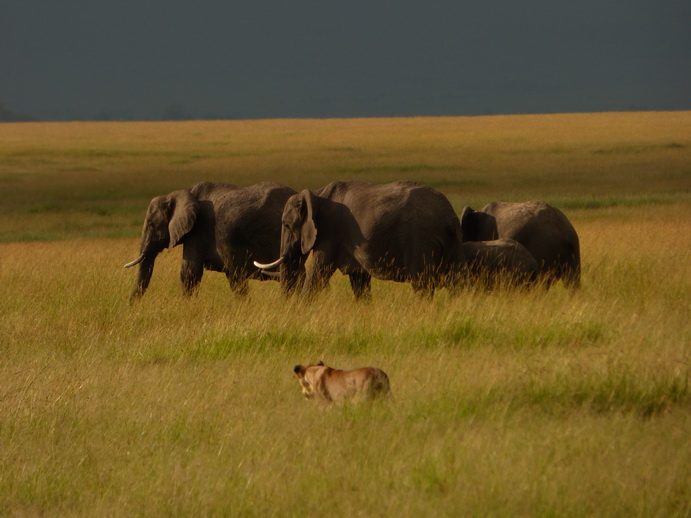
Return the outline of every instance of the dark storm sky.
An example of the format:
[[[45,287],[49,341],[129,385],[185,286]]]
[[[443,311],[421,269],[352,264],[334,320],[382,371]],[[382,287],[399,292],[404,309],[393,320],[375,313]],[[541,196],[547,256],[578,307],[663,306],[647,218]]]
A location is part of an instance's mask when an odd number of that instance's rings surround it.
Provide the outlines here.
[[[472,1],[398,0],[195,0],[3,0],[0,9],[0,101],[6,109],[44,119],[80,119],[107,116],[115,118],[160,119],[167,110],[200,118],[333,117],[539,113],[644,109],[661,110],[691,109],[691,0],[499,0]]]

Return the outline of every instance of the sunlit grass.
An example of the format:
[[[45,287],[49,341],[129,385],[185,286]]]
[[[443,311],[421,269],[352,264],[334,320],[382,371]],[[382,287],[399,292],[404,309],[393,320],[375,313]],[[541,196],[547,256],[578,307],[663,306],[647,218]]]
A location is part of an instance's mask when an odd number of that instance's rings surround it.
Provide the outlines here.
[[[654,225],[630,212],[629,224],[583,223],[579,226],[587,258],[582,290],[575,295],[560,287],[546,292],[465,292],[453,298],[443,291],[431,302],[417,300],[409,286],[375,281],[372,303],[355,305],[344,277],[335,276],[331,289],[310,306],[282,299],[276,284],[253,282],[248,301],[232,298],[221,274],[207,274],[195,299],[185,301],[178,292],[178,251],[161,256],[149,293],[134,307],[126,303],[133,276],[120,266],[136,247],[136,239],[2,245],[2,281],[12,295],[3,300],[2,439],[7,448],[1,478],[4,509],[49,509],[80,514],[117,507],[126,515],[156,508],[156,513],[320,513],[333,506],[344,512],[356,512],[355,504],[410,515],[434,508],[435,514],[454,515],[459,507],[481,515],[492,502],[500,513],[597,514],[601,512],[682,514],[688,509],[691,451],[686,433],[690,408],[687,313],[689,235],[686,223],[667,222],[665,237],[653,234],[631,254],[629,242]],[[345,368],[374,363],[390,374],[396,401],[371,408],[336,408],[326,411],[303,400],[290,372],[293,364],[321,360]],[[664,276],[650,270],[664,259]],[[346,484],[351,498],[339,498]]]
[[[3,241],[0,254],[0,513],[10,515],[206,515],[567,516],[687,516],[691,511],[691,417],[689,313],[691,234],[686,166],[676,159],[689,150],[685,113],[612,115],[421,120],[323,121],[259,121],[251,123],[16,125],[0,125],[0,150],[17,149],[0,174],[18,193],[2,202]],[[207,177],[241,183],[270,173],[292,186],[316,186],[359,166],[358,178],[383,181],[410,174],[437,183],[460,207],[508,195],[561,200],[582,241],[583,284],[575,294],[561,286],[527,291],[467,289],[454,297],[441,290],[431,302],[416,298],[409,285],[374,281],[372,302],[355,304],[347,279],[336,273],[329,289],[312,304],[282,299],[277,283],[252,281],[247,299],[233,297],[222,274],[206,272],[195,298],[183,299],[179,283],[180,249],[160,255],[149,290],[136,305],[127,303],[136,275],[121,266],[134,258],[148,195],[190,185]],[[383,404],[324,408],[303,399],[291,367],[320,360],[341,369],[374,364],[389,373],[395,400]],[[579,162],[577,175],[558,174],[568,156]],[[649,189],[640,188],[649,157],[655,164]],[[98,178],[66,168],[99,168]],[[626,154],[628,165],[601,176]]]

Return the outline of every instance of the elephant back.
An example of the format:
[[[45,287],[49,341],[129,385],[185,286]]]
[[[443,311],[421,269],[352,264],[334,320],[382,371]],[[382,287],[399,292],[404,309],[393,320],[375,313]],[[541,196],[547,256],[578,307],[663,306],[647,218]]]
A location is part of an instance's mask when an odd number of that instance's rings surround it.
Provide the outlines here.
[[[580,248],[578,235],[567,217],[558,209],[542,201],[535,200],[521,203],[495,201],[486,205],[482,210],[495,218],[499,239],[512,239],[522,244],[538,262],[542,271],[551,273],[557,278],[563,278],[569,283],[578,285],[580,277]]]

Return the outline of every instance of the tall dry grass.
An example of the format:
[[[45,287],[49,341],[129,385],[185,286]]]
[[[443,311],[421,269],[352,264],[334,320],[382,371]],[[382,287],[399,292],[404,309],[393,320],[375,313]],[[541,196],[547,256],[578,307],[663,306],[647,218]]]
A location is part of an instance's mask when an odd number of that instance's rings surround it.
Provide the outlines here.
[[[666,238],[654,232],[661,224],[629,216],[629,224],[585,223],[578,225],[586,252],[583,289],[575,295],[560,287],[546,292],[465,292],[454,299],[442,291],[431,303],[417,300],[408,286],[375,281],[373,302],[356,305],[343,278],[334,277],[331,290],[310,306],[282,300],[275,283],[252,283],[250,300],[234,300],[220,274],[207,274],[197,298],[182,300],[177,280],[179,253],[166,254],[159,261],[150,292],[134,307],[126,303],[133,276],[120,266],[136,246],[135,240],[77,241],[2,245],[2,285],[8,289],[2,308],[3,359],[0,363],[2,434],[1,507],[6,513],[242,515],[347,513],[421,515],[493,514],[624,515],[683,515],[688,513],[691,449],[688,438],[690,404],[688,306],[689,228],[677,213],[665,224]],[[385,369],[391,377],[396,401],[379,406],[322,408],[302,400],[291,366],[320,359],[343,369],[372,363]],[[630,250],[643,231],[654,237]]]
[[[488,159],[489,149],[511,149],[509,136],[487,145],[485,185],[467,188],[481,201],[500,182],[503,168],[516,171],[505,192],[572,202],[564,209],[582,238],[583,288],[574,294],[559,286],[549,291],[466,290],[454,298],[442,290],[432,301],[417,300],[408,285],[373,282],[373,302],[356,305],[347,282],[339,274],[313,305],[281,299],[277,284],[252,282],[247,300],[231,295],[222,274],[206,273],[196,298],[179,296],[180,250],[161,254],[149,292],[133,307],[127,303],[135,275],[121,266],[139,250],[136,238],[150,190],[195,183],[191,165],[162,166],[161,157],[141,156],[142,184],[128,198],[136,159],[82,154],[66,158],[66,149],[130,149],[153,125],[48,125],[44,143],[33,126],[18,125],[15,148],[27,150],[2,181],[22,186],[16,197],[32,205],[35,198],[58,208],[35,214],[97,228],[94,238],[0,243],[0,513],[9,515],[344,515],[458,516],[459,515],[687,516],[691,512],[689,273],[691,255],[687,166],[677,163],[677,153],[688,153],[688,136],[676,126],[680,116],[632,114],[629,121],[655,119],[654,132],[617,125],[606,117],[440,119],[443,153],[450,164],[454,146],[485,147],[485,139],[506,130],[526,156],[505,154],[503,166]],[[363,148],[368,169],[352,175],[364,179],[387,179],[404,173],[388,166],[419,162],[430,144],[419,130],[435,120],[260,122],[157,125],[150,137],[167,157],[186,147],[191,128],[235,128],[234,140],[255,143],[267,161],[255,157],[253,178],[263,175],[262,167],[285,167],[284,178],[307,184],[325,181],[313,160],[333,167],[342,151],[322,151],[333,144],[323,128],[342,128],[342,147]],[[320,407],[302,399],[292,365],[323,360],[338,368],[377,365],[390,374],[395,401],[369,406]],[[663,185],[640,190],[636,178],[627,186],[624,165],[608,179],[599,174],[561,177],[556,172],[563,164],[545,151],[548,145],[577,149],[575,156],[591,157],[587,149],[618,149],[612,140],[680,142],[680,149],[645,151],[627,157],[641,175],[653,155],[658,168],[649,178],[667,177],[675,189]],[[36,229],[54,235],[15,200],[2,201],[1,221],[22,221],[16,235],[23,239]],[[66,166],[101,167],[108,172],[83,188]],[[109,239],[104,223],[123,220],[132,236]],[[527,164],[542,157],[538,178],[556,177],[533,190]],[[89,215],[82,208],[109,200],[113,213]],[[282,154],[299,141],[302,153],[269,159],[269,147]],[[447,174],[461,185],[466,176],[458,168],[419,174]],[[186,152],[219,141],[203,132]],[[47,172],[40,171],[46,148],[56,152]],[[377,170],[375,152],[393,134]],[[618,152],[602,153],[603,169]],[[243,178],[219,171],[219,179]]]

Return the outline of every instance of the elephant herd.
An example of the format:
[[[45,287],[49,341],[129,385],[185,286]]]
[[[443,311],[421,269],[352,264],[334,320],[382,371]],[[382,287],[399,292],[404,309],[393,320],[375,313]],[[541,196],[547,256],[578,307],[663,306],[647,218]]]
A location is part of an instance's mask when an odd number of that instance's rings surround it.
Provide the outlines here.
[[[523,286],[540,281],[545,287],[560,279],[569,287],[576,288],[580,285],[580,255],[578,235],[564,213],[540,200],[521,203],[492,202],[478,212],[466,206],[459,219],[447,197],[433,188],[409,181],[375,184],[352,181],[335,181],[320,189],[297,191],[273,182],[266,182],[243,188],[227,184],[203,182],[191,188],[156,197],[148,206],[141,237],[140,256],[124,267],[139,266],[138,278],[130,300],[140,299],[149,285],[157,255],[166,248],[183,245],[181,279],[183,294],[191,295],[200,283],[204,269],[225,273],[232,290],[240,295],[248,293],[248,279],[279,279],[284,295],[300,292],[303,297],[310,298],[326,287],[337,269],[348,276],[356,299],[370,298],[372,278],[410,283],[416,293],[430,298],[438,288],[456,289],[474,282],[490,287],[498,281]]]

